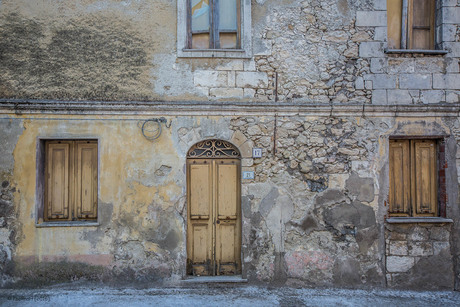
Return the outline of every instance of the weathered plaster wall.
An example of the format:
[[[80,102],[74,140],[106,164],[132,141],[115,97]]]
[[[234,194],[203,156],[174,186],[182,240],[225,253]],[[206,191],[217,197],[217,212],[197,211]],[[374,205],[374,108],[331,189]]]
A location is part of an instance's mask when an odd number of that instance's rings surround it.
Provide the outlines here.
[[[13,173],[14,165],[13,151],[20,135],[23,131],[22,121],[18,120],[0,120],[0,124],[2,135],[0,145],[0,177],[1,185],[0,208],[0,281],[0,285],[12,281],[12,257],[17,243],[16,239],[18,228],[19,220],[17,220],[17,212],[15,208],[14,193],[17,192]]]
[[[384,225],[384,217],[387,213],[384,205],[388,192],[388,136],[404,130],[413,135],[441,135],[458,126],[458,120],[434,118],[382,118],[302,116],[188,116],[166,117],[172,124],[155,143],[149,142],[142,136],[138,123],[142,118],[94,116],[80,117],[35,115],[34,119],[1,121],[15,127],[13,159],[10,181],[15,185],[12,215],[17,217],[17,227],[10,237],[17,244],[11,253],[15,265],[9,274],[25,280],[107,279],[175,283],[185,275],[186,251],[185,155],[190,146],[203,139],[218,138],[230,141],[241,149],[243,170],[255,170],[255,179],[242,181],[243,274],[252,282],[266,282],[291,285],[361,287],[388,286],[427,288],[453,288],[454,274],[452,260],[458,247],[451,230],[459,225],[443,227],[412,226],[396,227]],[[97,138],[99,146],[99,227],[36,227],[36,162],[34,149],[38,138]],[[438,284],[428,281],[422,285],[418,282],[425,272],[419,268],[433,259],[444,265],[446,277]],[[414,265],[411,274],[395,274],[388,266],[390,257],[411,258]],[[456,195],[456,187],[448,187],[449,217],[458,220],[458,204],[449,200]],[[263,158],[252,159],[252,147],[263,148]],[[455,162],[449,161],[449,171],[457,178]]]
[[[0,62],[4,70],[0,77],[0,97],[7,98],[118,100],[213,100],[231,99],[261,101],[285,100],[297,100],[307,103],[352,103],[397,104],[459,102],[459,6],[450,2],[442,4],[440,11],[439,46],[449,51],[448,55],[390,55],[383,53],[386,46],[386,1],[312,0],[307,1],[293,0],[285,1],[263,0],[252,1],[252,23],[253,57],[249,59],[208,59],[178,58],[176,48],[176,2],[164,0],[151,1],[77,0],[63,2],[49,1],[18,1],[4,0],[0,5]]]

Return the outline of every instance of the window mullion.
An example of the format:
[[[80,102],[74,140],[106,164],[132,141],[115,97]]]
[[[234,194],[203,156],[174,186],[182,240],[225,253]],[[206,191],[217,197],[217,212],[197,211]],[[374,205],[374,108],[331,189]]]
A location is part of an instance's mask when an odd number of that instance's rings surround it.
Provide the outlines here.
[[[220,45],[219,28],[218,29],[219,23],[219,0],[210,0],[211,5],[211,12],[210,17],[211,37],[210,41],[212,45],[211,48],[214,49],[220,49]]]
[[[192,20],[191,13],[191,0],[187,0],[186,3],[187,17],[186,15],[187,21],[186,19],[187,27],[187,35],[186,40],[187,48],[192,48],[192,25],[191,18]]]
[[[412,1],[410,0],[403,0],[402,3],[402,11],[401,32],[401,44],[400,48],[403,49],[407,49],[408,47],[408,35],[410,38],[409,32],[411,28],[408,24],[409,22],[409,16],[408,12],[409,8],[409,1]]]

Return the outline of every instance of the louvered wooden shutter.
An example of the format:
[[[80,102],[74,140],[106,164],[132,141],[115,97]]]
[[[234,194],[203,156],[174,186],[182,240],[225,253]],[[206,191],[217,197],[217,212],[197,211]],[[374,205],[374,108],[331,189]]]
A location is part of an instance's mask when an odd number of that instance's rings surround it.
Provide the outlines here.
[[[389,150],[390,158],[390,187],[389,191],[390,213],[393,216],[405,216],[409,215],[410,211],[410,165],[409,144],[409,140],[390,140],[390,152]]]
[[[434,49],[434,29],[435,7],[435,0],[409,0],[408,17],[408,49],[421,49],[425,50],[430,49]]]
[[[432,140],[414,140],[412,143],[412,198],[413,216],[437,216],[437,195],[436,152],[436,143]]]
[[[45,197],[46,210],[45,211],[45,220],[69,219],[70,187],[69,177],[70,169],[70,154],[71,144],[68,142],[50,142],[46,144],[46,160]]]
[[[75,174],[76,178],[75,196],[77,215],[78,219],[93,219],[97,218],[97,176],[98,172],[97,153],[97,143],[93,141],[77,141],[76,144]]]

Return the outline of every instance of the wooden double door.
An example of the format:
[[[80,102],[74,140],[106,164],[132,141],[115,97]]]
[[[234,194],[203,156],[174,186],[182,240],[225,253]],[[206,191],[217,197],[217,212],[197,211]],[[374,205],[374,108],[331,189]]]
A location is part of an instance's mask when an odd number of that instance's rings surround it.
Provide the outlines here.
[[[187,163],[187,179],[188,211],[187,238],[187,274],[197,276],[230,275],[241,274],[241,242],[240,165],[240,159],[225,158],[197,159],[188,158]]]

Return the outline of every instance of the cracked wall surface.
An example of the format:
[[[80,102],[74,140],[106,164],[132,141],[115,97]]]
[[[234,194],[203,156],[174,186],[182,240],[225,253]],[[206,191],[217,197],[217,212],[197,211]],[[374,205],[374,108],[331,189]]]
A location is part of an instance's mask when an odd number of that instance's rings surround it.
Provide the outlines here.
[[[256,178],[242,181],[242,250],[243,276],[253,283],[300,286],[383,287],[425,289],[460,289],[460,128],[459,115],[460,4],[456,1],[438,1],[437,13],[437,54],[413,53],[388,53],[386,0],[252,0],[252,57],[243,59],[177,57],[177,1],[73,0],[69,1],[1,0],[0,5],[0,184],[0,258],[1,284],[88,280],[177,284],[186,275],[186,153],[193,144],[205,139],[223,139],[237,146],[242,155],[242,171],[253,171]],[[99,159],[98,219],[96,226],[45,227],[39,226],[40,139],[97,139]],[[411,223],[400,225],[387,223],[389,183],[389,140],[391,136],[445,139],[446,216],[453,222],[437,224]],[[152,117],[168,119],[160,138],[152,143],[142,136],[141,124]],[[334,107],[359,105],[357,114],[335,112]],[[252,148],[262,148],[263,158],[252,158]],[[202,108],[189,113],[187,107],[195,102]],[[257,105],[268,105],[266,112],[257,109]]]
[[[185,276],[187,220],[185,158],[187,150],[201,139],[217,138],[229,141],[240,149],[242,156],[242,171],[255,171],[254,180],[242,180],[242,247],[243,275],[251,281],[296,286],[380,287],[433,288],[453,288],[454,277],[455,239],[452,230],[456,225],[432,226],[388,225],[384,223],[388,189],[387,166],[388,136],[403,129],[419,135],[440,134],[459,126],[458,120],[433,118],[413,119],[311,116],[187,116],[165,117],[172,123],[154,143],[143,137],[139,124],[143,119],[120,117],[115,120],[109,117],[71,119],[67,116],[48,118],[42,115],[24,121],[19,117],[1,121],[16,132],[10,134],[15,150],[9,153],[12,168],[8,176],[16,189],[10,190],[10,183],[3,186],[10,210],[8,215],[14,229],[2,246],[11,268],[3,271],[9,278],[24,282],[35,280],[128,280],[140,282],[175,284]],[[39,138],[69,138],[73,137],[98,139],[99,153],[99,226],[61,227],[36,227],[36,153],[25,148],[35,148]],[[419,282],[426,272],[422,267],[433,261],[443,263],[443,271],[430,272],[430,276],[445,276]],[[455,219],[458,213],[457,203],[449,201],[448,216]],[[252,158],[252,148],[262,148],[263,158]],[[455,162],[448,160],[450,172],[457,177]],[[449,197],[456,194],[456,186],[447,190]]]

